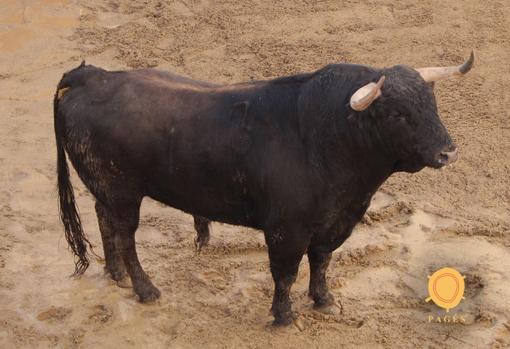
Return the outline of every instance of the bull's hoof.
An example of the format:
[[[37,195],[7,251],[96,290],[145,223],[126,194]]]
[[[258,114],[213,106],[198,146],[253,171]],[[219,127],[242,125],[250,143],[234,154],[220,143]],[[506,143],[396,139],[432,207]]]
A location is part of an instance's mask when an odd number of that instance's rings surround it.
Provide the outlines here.
[[[327,306],[335,304],[335,299],[333,295],[329,292],[324,292],[326,293],[319,293],[315,294],[309,293],[309,297],[313,299],[314,303],[314,308],[318,308]]]
[[[208,235],[198,235],[194,240],[196,252],[199,253],[201,252],[202,248],[208,245],[210,238],[210,236]]]
[[[313,309],[316,311],[326,315],[340,315],[342,312],[341,306],[335,303],[332,304],[317,306],[314,305]]]
[[[339,303],[331,296],[326,299],[322,300],[325,302],[315,302],[313,309],[316,311],[326,315],[338,315],[342,313],[343,311],[342,305]]]
[[[113,270],[106,269],[112,280],[116,281],[120,281],[127,277],[127,273],[123,270]]]
[[[131,279],[127,276],[126,276],[120,280],[117,280],[116,283],[118,287],[123,288],[132,288],[132,286]]]
[[[274,315],[276,316],[272,324],[274,327],[278,327],[287,326],[293,323],[297,318],[297,316],[291,311],[283,313]]]
[[[138,296],[141,303],[150,303],[155,301],[159,298],[161,294],[159,290],[155,287],[151,285],[151,287],[147,287],[147,288],[139,292],[136,292]]]

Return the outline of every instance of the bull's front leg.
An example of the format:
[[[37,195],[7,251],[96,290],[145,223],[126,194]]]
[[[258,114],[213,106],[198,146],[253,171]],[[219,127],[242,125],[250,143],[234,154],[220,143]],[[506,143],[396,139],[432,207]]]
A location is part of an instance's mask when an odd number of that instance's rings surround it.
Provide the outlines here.
[[[290,295],[291,286],[295,282],[300,262],[306,250],[309,239],[305,236],[295,233],[279,230],[265,232],[265,237],[268,248],[270,267],[275,286],[272,306],[271,311],[274,317],[273,325],[280,326],[290,325],[296,317],[292,310]]]
[[[331,259],[331,253],[323,252],[319,249],[315,249],[311,247],[308,251],[308,256],[310,268],[309,296],[314,300],[314,308],[319,309],[329,306],[334,304],[334,297],[329,291],[326,281],[326,272]]]
[[[353,228],[349,228],[337,235],[337,239],[331,239],[331,233],[323,235],[319,234],[313,237],[307,252],[310,269],[309,296],[314,300],[314,309],[327,314],[337,314],[341,312],[341,306],[336,302],[334,297],[329,290],[326,280],[326,274],[332,255],[332,251],[344,243],[350,234]]]
[[[270,266],[275,286],[271,312],[274,317],[273,325],[289,325],[295,318],[295,314],[293,313],[290,298],[290,292],[292,284],[295,282],[299,265],[299,261],[293,260],[279,260],[276,258],[271,258]]]

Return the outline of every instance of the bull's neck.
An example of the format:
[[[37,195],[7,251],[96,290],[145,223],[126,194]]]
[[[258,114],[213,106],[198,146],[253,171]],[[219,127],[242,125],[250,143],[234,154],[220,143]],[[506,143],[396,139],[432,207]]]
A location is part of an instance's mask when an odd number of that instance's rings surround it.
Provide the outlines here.
[[[315,145],[316,152],[315,157],[320,158],[318,170],[323,178],[327,178],[326,182],[329,190],[340,192],[348,192],[358,195],[371,197],[384,182],[394,171],[396,160],[393,149],[378,134],[376,129],[354,123],[344,123],[330,128],[329,141],[320,143]]]

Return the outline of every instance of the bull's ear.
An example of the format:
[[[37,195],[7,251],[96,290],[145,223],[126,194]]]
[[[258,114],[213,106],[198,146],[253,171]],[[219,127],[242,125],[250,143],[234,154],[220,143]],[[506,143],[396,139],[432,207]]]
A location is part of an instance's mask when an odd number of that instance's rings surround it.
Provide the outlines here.
[[[360,88],[351,96],[350,103],[351,108],[356,111],[362,111],[368,108],[381,94],[381,89],[383,85],[385,80],[384,74],[377,83],[372,82],[365,85]]]

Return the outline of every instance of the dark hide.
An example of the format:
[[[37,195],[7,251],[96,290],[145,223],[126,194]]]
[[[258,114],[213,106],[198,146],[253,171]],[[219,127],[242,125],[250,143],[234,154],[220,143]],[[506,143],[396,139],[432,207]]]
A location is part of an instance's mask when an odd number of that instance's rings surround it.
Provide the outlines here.
[[[79,259],[77,273],[83,272],[88,264],[85,248],[86,241],[80,226],[66,169],[64,148],[81,179],[94,196],[105,250],[106,267],[114,279],[121,280],[126,270],[141,301],[153,300],[160,295],[141,267],[136,254],[134,236],[138,225],[141,200],[146,196],[194,215],[196,228],[204,239],[209,238],[209,219],[264,230],[275,288],[272,310],[277,324],[287,324],[293,319],[289,293],[303,255],[308,252],[311,271],[309,292],[317,307],[332,305],[333,299],[326,286],[325,274],[332,252],[348,238],[353,228],[361,219],[378,187],[395,171],[415,172],[426,166],[439,167],[438,154],[454,146],[439,118],[432,88],[412,69],[402,66],[379,70],[363,66],[342,64],[328,66],[313,73],[262,81],[223,86],[196,81],[155,70],[110,72],[91,66],[81,66],[65,74],[59,85],[55,101],[55,128],[57,137],[60,197],[68,242]],[[364,112],[354,112],[349,105],[349,99],[356,90],[369,82],[378,80],[383,74],[387,77],[380,97]]]

